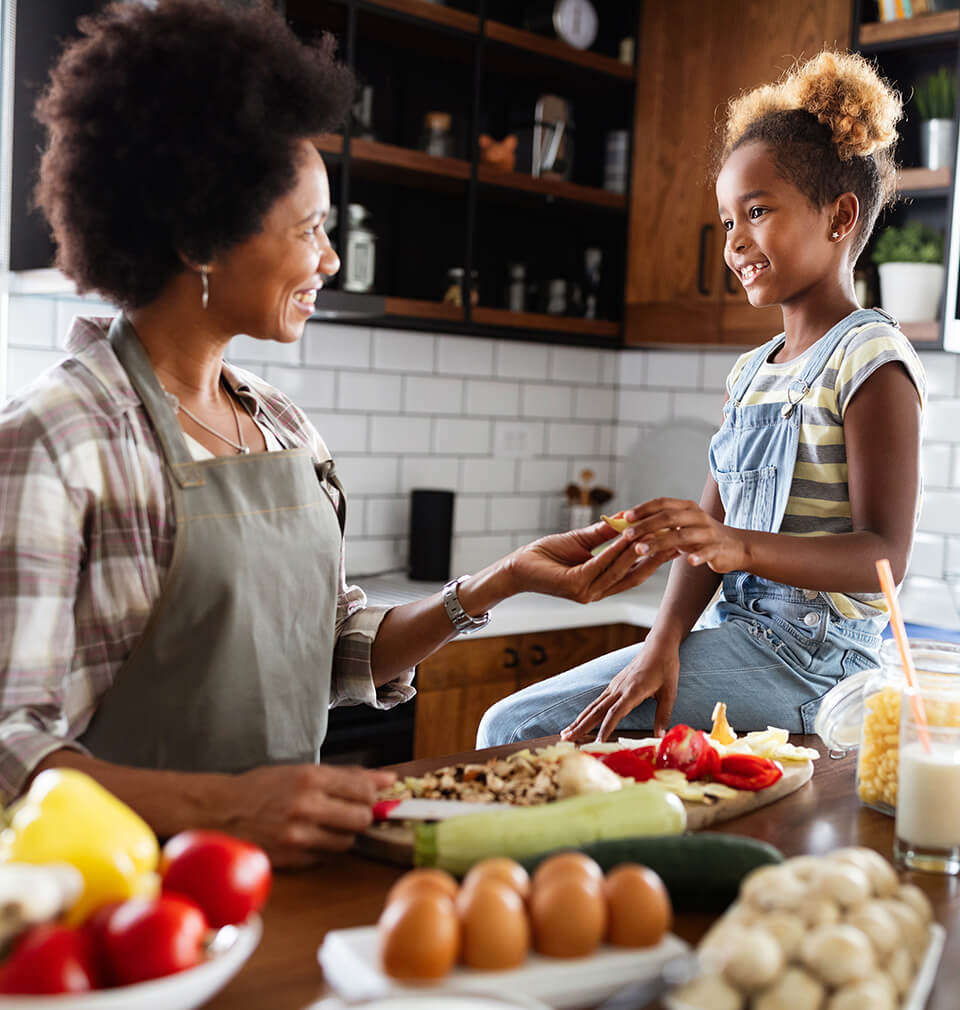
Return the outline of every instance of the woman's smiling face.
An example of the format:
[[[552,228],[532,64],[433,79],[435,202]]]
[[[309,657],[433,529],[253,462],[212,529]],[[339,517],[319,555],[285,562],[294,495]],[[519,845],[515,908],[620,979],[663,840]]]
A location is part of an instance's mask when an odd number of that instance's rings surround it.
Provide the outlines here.
[[[210,310],[227,331],[283,342],[295,341],[301,338],[306,322],[313,312],[317,295],[325,280],[337,272],[340,262],[323,228],[330,209],[329,185],[324,163],[312,144],[302,140],[296,149],[297,180],[293,188],[276,201],[266,215],[261,231],[217,258],[210,273]]]
[[[750,142],[732,151],[715,182],[719,214],[726,233],[724,257],[727,264],[740,280],[752,305],[760,306],[789,304],[812,290],[831,272],[836,247],[830,242],[832,207],[816,208],[799,189],[779,175],[766,145],[760,142]]]

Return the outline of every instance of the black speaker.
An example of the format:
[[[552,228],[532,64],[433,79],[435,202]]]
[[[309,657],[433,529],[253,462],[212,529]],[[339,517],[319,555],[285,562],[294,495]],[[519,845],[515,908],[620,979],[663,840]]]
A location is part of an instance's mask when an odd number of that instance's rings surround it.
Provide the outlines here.
[[[408,575],[411,580],[438,582],[449,582],[454,500],[454,492],[445,490],[415,489],[411,491],[409,532]]]

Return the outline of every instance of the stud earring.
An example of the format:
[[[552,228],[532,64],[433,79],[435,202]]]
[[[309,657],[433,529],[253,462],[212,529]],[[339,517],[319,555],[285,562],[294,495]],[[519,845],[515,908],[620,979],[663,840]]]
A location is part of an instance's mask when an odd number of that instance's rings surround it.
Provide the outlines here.
[[[835,241],[839,239],[840,236],[838,231],[833,231],[831,234],[831,238]]]
[[[207,265],[201,265],[200,269],[202,288],[202,294],[201,299],[202,307],[205,311],[208,307],[209,297],[209,292],[208,269]]]

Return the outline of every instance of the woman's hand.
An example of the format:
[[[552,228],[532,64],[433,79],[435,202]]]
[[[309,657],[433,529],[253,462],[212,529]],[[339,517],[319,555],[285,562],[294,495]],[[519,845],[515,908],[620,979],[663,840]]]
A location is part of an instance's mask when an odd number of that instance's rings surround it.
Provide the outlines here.
[[[515,551],[507,560],[516,592],[538,592],[570,599],[582,603],[598,600],[642,583],[663,563],[677,556],[673,548],[662,551],[645,548],[642,556],[638,555],[635,543],[629,538],[621,537],[595,556],[591,552],[619,535],[605,523],[601,522],[582,529],[546,536]]]
[[[367,770],[360,767],[321,765],[280,765],[257,768],[234,777],[227,800],[229,809],[223,829],[252,841],[264,848],[275,867],[303,866],[317,861],[323,851],[346,851],[352,844],[356,835],[372,823],[372,807],[378,791],[393,783],[394,773]]]
[[[679,651],[677,646],[658,647],[648,641],[627,666],[616,675],[600,695],[567,727],[560,732],[563,739],[582,741],[588,738],[591,730],[599,724],[596,741],[605,741],[623,718],[648,698],[653,697],[656,701],[654,731],[659,737],[667,727],[676,698],[679,673]]]
[[[720,573],[748,569],[746,542],[742,531],[726,525],[712,516],[693,501],[668,498],[658,498],[626,511],[623,517],[634,525],[623,534],[635,538],[640,547],[657,556],[671,552],[682,554],[691,566],[707,565],[713,572]]]

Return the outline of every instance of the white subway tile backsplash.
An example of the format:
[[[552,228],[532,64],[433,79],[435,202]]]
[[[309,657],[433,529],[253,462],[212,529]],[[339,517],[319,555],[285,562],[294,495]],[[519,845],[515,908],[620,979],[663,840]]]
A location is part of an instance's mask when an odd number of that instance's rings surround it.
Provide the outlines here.
[[[562,381],[595,383],[600,381],[602,368],[601,352],[588,349],[568,347],[555,346],[550,349],[550,359],[549,374],[551,378]]]
[[[473,338],[442,338],[438,340],[436,369],[437,373],[470,376],[489,376],[493,374],[494,344],[492,340]]]
[[[647,385],[653,387],[694,389],[700,386],[700,355],[695,352],[685,351],[665,351],[650,352],[647,371]]]
[[[919,355],[925,371],[928,395],[932,397],[953,397],[957,390],[957,356],[953,354],[940,352],[924,352]]]
[[[348,496],[355,495],[389,494],[396,493],[399,485],[399,460],[392,456],[386,457],[369,455],[357,456],[344,454],[337,457],[337,472],[344,486]]]
[[[616,396],[613,388],[585,385],[575,388],[575,399],[573,417],[579,420],[591,419],[611,422],[614,418],[616,410]]]
[[[711,392],[702,392],[693,393],[679,392],[673,395],[673,415],[674,419],[693,418],[702,420],[718,429],[722,421],[723,397]]]
[[[600,380],[602,384],[610,386],[616,386],[618,382],[620,352],[616,351],[606,351],[600,352],[601,362],[601,373]]]
[[[345,536],[351,541],[355,538],[364,536],[367,530],[366,519],[368,499],[362,496],[349,496],[346,511]]]
[[[507,532],[528,531],[532,534],[541,528],[541,498],[537,496],[520,496],[513,494],[502,496],[495,496],[490,499],[489,523],[491,532]]]
[[[517,416],[519,412],[520,384],[502,381],[488,381],[471,379],[466,382],[466,397],[465,410],[467,414],[475,414],[497,416]]]
[[[343,453],[357,454],[369,451],[369,416],[361,413],[353,414],[342,412],[329,412],[308,411],[308,417],[314,425],[333,456]]]
[[[548,373],[548,347],[540,344],[501,342],[496,345],[495,361],[496,359],[495,374],[499,377],[509,379],[545,379]]]
[[[919,530],[929,533],[938,533],[960,535],[960,492],[956,491],[925,491],[919,525]]]
[[[619,412],[618,419],[619,423],[628,422],[655,424],[667,420],[670,416],[670,409],[671,405],[670,394],[660,391],[652,392],[640,389],[634,390],[622,390],[619,399]]]
[[[616,429],[616,424],[599,424],[597,431],[597,437],[595,447],[595,452],[602,457],[607,457],[613,454]]]
[[[706,390],[715,390],[722,395],[725,391],[726,385],[726,379],[740,352],[705,352],[702,354],[703,364],[701,378],[702,388]]]
[[[452,490],[457,489],[460,460],[456,457],[423,456],[425,457],[406,457],[401,459],[400,488],[403,492],[416,488]]]
[[[646,384],[647,368],[648,360],[650,356],[649,352],[632,349],[627,349],[620,353],[619,368],[619,384],[621,388],[628,387],[642,387]]]
[[[55,346],[65,348],[74,317],[78,316],[93,317],[115,317],[118,313],[118,309],[93,295],[81,298],[71,297],[55,300],[56,311],[55,332]]]
[[[9,354],[7,369],[7,395],[14,396],[20,393],[41,374],[64,359],[64,353],[60,350],[21,348]]]
[[[362,538],[346,542],[345,548],[345,564],[347,585],[357,581],[362,589],[362,576],[391,571],[402,570],[406,564],[406,540],[398,540],[391,538]]]
[[[280,366],[271,364],[250,370],[257,371],[270,383],[279,389],[303,410],[315,409],[331,410],[334,405],[334,375],[330,372],[314,368]]]
[[[329,322],[317,321],[308,323],[302,339],[304,359],[307,364],[331,368],[365,369],[371,367],[373,330],[369,327],[341,325]]]
[[[928,404],[924,420],[924,438],[928,441],[938,441],[949,442],[955,440],[960,433],[960,399],[945,400],[941,399],[933,399]]]
[[[547,453],[554,456],[589,455],[595,453],[597,432],[595,425],[588,423],[572,423],[550,422],[547,427]]]
[[[513,540],[509,535],[499,534],[485,534],[487,535],[458,536],[454,541],[451,566],[451,574],[475,572],[503,557],[513,549]]]
[[[8,311],[9,339],[11,347],[18,348],[24,347],[53,349],[57,346],[56,319],[56,304],[45,298],[33,296],[17,295],[10,297]]]
[[[484,459],[480,458],[472,459],[467,458],[460,461],[457,490],[463,492],[488,494],[514,491],[516,478],[516,461],[496,458]]]
[[[545,439],[545,423],[540,421],[523,421],[505,420],[493,422],[493,455],[498,458],[511,458],[518,459],[534,457],[543,454]]]
[[[490,498],[483,495],[465,495],[461,494],[456,497],[454,505],[454,535],[484,533],[489,532],[488,512]]]
[[[401,409],[402,379],[401,375],[372,372],[364,372],[342,371],[337,374],[337,406],[342,409],[355,410],[367,410],[373,412],[397,412]]]
[[[431,447],[432,419],[424,417],[376,415],[370,418],[370,443],[372,452],[381,454],[394,453],[399,455],[408,454],[429,454]]]
[[[942,443],[924,444],[921,450],[921,470],[925,487],[946,488],[951,487],[951,468],[952,446]]]
[[[450,415],[462,413],[464,401],[464,385],[463,380],[456,378],[411,375],[406,377],[403,399],[404,410],[409,413]]]
[[[264,365],[269,363],[296,366],[302,362],[302,346],[300,342],[288,343],[280,343],[274,340],[260,339],[245,335],[237,335],[230,343],[225,354],[227,360],[241,365],[248,364]]]
[[[516,488],[517,492],[541,492],[545,494],[555,494],[560,493],[569,481],[568,472],[569,468],[566,459],[527,459],[520,462]]]
[[[388,497],[371,497],[366,500],[366,530],[369,536],[379,536],[402,537],[407,535],[409,523],[409,498],[404,496],[392,496]]]
[[[484,419],[474,419],[444,417],[435,420],[433,431],[433,451],[440,454],[468,456],[479,455],[488,455],[491,451],[493,427],[491,421]]]
[[[626,424],[621,422],[614,427],[614,439],[612,453],[616,458],[622,458],[632,451],[640,438],[649,430],[647,425]]]
[[[405,372],[432,373],[435,369],[437,339],[432,335],[400,330],[375,329],[373,333],[373,367],[379,370]]]
[[[573,386],[562,384],[531,383],[527,382],[521,386],[521,415],[529,417],[556,418],[570,418],[573,407]]]
[[[940,535],[925,533],[917,533],[915,537],[908,572],[910,576],[920,575],[936,578],[941,578],[943,574],[946,554],[946,538]]]

